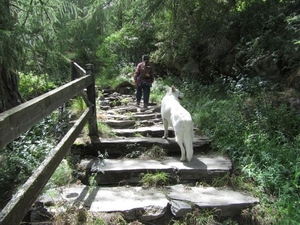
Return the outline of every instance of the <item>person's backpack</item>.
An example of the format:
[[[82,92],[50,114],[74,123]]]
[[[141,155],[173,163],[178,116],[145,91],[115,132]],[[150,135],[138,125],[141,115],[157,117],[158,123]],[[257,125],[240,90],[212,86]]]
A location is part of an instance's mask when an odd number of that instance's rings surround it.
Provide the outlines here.
[[[143,63],[143,64],[140,69],[140,77],[144,78],[148,78],[150,77],[152,72],[152,68],[150,64]]]

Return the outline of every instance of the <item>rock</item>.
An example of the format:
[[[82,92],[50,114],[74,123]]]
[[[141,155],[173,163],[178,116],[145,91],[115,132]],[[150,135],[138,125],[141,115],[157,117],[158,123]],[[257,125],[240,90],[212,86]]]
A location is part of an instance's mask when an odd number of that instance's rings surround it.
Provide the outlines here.
[[[163,130],[153,128],[149,130],[149,128],[141,128],[137,129],[123,129],[123,131],[120,129],[112,129],[113,133],[117,135],[120,133],[126,134],[122,137],[110,138],[107,139],[101,138],[100,151],[107,151],[110,157],[119,157],[125,154],[131,153],[131,152],[137,150],[134,148],[128,148],[129,146],[133,146],[145,148],[151,148],[155,145],[162,147],[168,154],[173,155],[180,155],[180,149],[174,138],[170,138],[166,139],[161,138],[163,134]],[[91,145],[86,142],[82,141],[78,138],[75,143],[79,143],[82,142],[87,144],[81,147],[76,144],[73,145],[71,149],[72,154],[77,155],[89,155],[98,156],[98,150]],[[207,152],[210,148],[210,140],[206,137],[195,137],[193,144],[194,153],[200,153]],[[125,138],[124,136],[133,136],[137,134],[141,134],[153,136],[148,138],[144,137],[133,137]],[[174,135],[174,131],[169,131],[170,137]]]
[[[108,125],[109,127],[114,128],[120,129],[121,128],[129,128],[134,126],[136,122],[133,120],[106,120],[101,123],[103,123]]]
[[[109,106],[110,105],[110,101],[108,100],[104,100],[106,99],[102,100],[99,100],[100,106],[100,107]]]
[[[98,172],[94,178],[99,185],[116,185],[125,179],[128,184],[138,184],[140,181],[140,175],[143,173],[154,173],[158,171],[166,173],[169,179],[169,184],[179,182],[186,183],[204,181],[209,181],[212,179],[229,173],[231,169],[232,165],[230,160],[219,156],[217,157],[212,157],[197,155],[195,155],[190,163],[180,162],[179,157],[169,157],[165,160],[152,160],[130,159],[126,158],[122,159],[104,159],[102,163],[95,159],[83,159],[78,165],[78,171],[86,171],[85,177],[80,177],[81,182],[84,183],[88,180],[91,173]]]
[[[36,203],[35,201],[34,207],[31,212],[30,217],[30,222],[31,222],[37,225],[43,225],[41,224],[48,225],[53,224],[50,222],[53,218],[53,215],[44,207],[44,203],[39,201],[37,201]]]
[[[127,186],[109,187],[95,187],[91,189],[83,185],[73,185],[50,190],[39,197],[39,201],[54,201],[58,204],[49,208],[49,211],[62,211],[66,205],[71,205],[78,204],[85,208],[90,212],[95,213],[122,213],[126,219],[131,220],[137,219],[144,222],[158,219],[162,217],[170,211],[168,207],[171,207],[172,213],[178,217],[183,216],[196,207],[204,210],[211,209],[218,213],[219,218],[223,217],[234,216],[241,210],[259,203],[258,199],[242,193],[224,189],[218,189],[210,187],[193,187],[180,184],[171,186],[156,188],[152,187],[148,188]]]
[[[165,213],[167,209],[167,205],[161,206],[154,205],[150,205],[142,208],[137,208],[130,210],[122,212],[122,213],[126,219],[131,220],[137,219],[140,221],[145,222],[155,220],[163,216],[164,216]]]
[[[157,219],[163,216],[164,216],[165,213],[167,209],[167,206],[162,207],[160,206],[151,205],[149,206],[144,207],[144,213],[138,218],[142,221],[149,221]]]
[[[123,82],[117,85],[115,89],[118,93],[123,94],[133,94],[135,89],[134,85],[131,82],[127,81],[123,81]]]
[[[172,214],[176,217],[182,217],[186,215],[188,213],[192,212],[192,207],[188,203],[181,201],[176,200],[172,200],[170,204],[171,206],[171,210]]]
[[[228,217],[238,215],[240,211],[258,203],[259,203],[259,199],[252,197],[252,196],[231,190],[223,189],[218,189],[211,187],[188,187],[181,184],[169,187],[171,190],[168,195],[168,198],[173,199],[189,202],[193,203],[196,206],[201,209],[207,209],[211,210],[215,209],[217,216],[222,217]]]
[[[110,108],[110,106],[100,106],[100,109],[103,110],[109,110]]]

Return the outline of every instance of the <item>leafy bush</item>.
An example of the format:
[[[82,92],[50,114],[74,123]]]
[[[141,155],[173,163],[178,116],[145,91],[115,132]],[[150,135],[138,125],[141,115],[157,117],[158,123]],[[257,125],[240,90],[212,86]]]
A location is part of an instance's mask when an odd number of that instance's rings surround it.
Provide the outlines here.
[[[47,74],[36,75],[32,73],[26,74],[19,72],[19,90],[24,100],[29,100],[45,93],[51,90],[56,88],[56,85],[52,82]]]
[[[163,80],[160,78],[156,78],[152,86],[150,96],[150,101],[153,102],[160,103],[162,99],[166,92],[165,86]]]
[[[1,202],[6,202],[9,197],[5,195],[8,192],[13,192],[16,187],[21,184],[25,182],[26,180],[41,163],[45,158],[51,149],[55,148],[55,125],[53,125],[53,121],[56,119],[54,113],[52,115],[46,118],[39,123],[23,134],[16,140],[0,151],[0,154],[2,158],[1,162],[0,173],[0,188],[2,191],[0,198]]]
[[[99,122],[98,123],[98,129],[100,136],[104,138],[107,137],[114,137],[115,135],[111,128],[106,124]]]
[[[295,209],[299,208],[300,204],[299,197],[300,154],[299,149],[299,138],[300,120],[299,113],[283,99],[279,101],[275,96],[275,92],[266,91],[265,87],[254,86],[251,88],[256,91],[251,93],[237,88],[234,84],[221,81],[216,82],[214,85],[205,86],[187,81],[187,83],[183,83],[182,87],[185,91],[186,97],[183,103],[191,113],[195,123],[202,134],[209,136],[212,140],[213,149],[229,156],[233,160],[235,171],[240,171],[240,176],[245,178],[244,180],[250,180],[256,188],[251,190],[261,199],[263,207],[275,207],[278,215],[272,214],[274,222],[279,217],[284,219],[281,224],[296,224],[292,221],[299,221],[299,213],[295,213]]]
[[[63,186],[69,184],[73,181],[73,170],[69,165],[67,161],[68,160],[63,160],[57,168],[49,180],[44,189],[47,190],[51,188],[53,188]]]
[[[85,102],[83,98],[82,97],[78,97],[73,99],[71,105],[71,109],[72,113],[78,117],[84,112],[87,107]]]

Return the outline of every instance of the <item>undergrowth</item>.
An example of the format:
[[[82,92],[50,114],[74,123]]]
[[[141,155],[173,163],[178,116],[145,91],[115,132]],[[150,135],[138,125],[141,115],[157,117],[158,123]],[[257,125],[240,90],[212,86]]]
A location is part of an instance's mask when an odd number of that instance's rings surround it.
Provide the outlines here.
[[[25,74],[20,72],[18,73],[19,77],[19,90],[24,100],[29,100],[45,93],[51,90],[56,88],[56,86],[54,82],[50,80],[50,78],[48,74],[41,74],[39,75],[31,73]]]
[[[265,86],[257,83],[247,84],[247,90],[243,89],[243,85],[233,82],[220,80],[213,85],[206,86],[190,81],[184,82],[178,87],[186,93],[185,99],[182,104],[191,112],[195,124],[202,134],[211,137],[213,150],[230,157],[234,165],[234,174],[232,175],[240,178],[238,179],[252,183],[246,186],[244,182],[235,182],[243,189],[247,189],[254,195],[260,198],[261,204],[261,210],[268,212],[266,218],[262,219],[261,224],[296,224],[300,219],[299,209],[300,205],[299,195],[300,155],[299,147],[300,143],[300,119],[299,112],[291,103],[292,96],[285,96],[282,98],[276,96],[276,91],[270,86]]]
[[[255,196],[259,198],[261,203],[250,212],[257,224],[297,224],[300,219],[299,209],[300,205],[299,195],[300,187],[299,179],[300,175],[300,122],[299,111],[290,99],[300,97],[288,95],[278,96],[278,92],[272,86],[263,84],[254,80],[246,85],[237,82],[220,79],[211,85],[202,85],[194,80],[175,81],[173,77],[163,81],[169,85],[173,85],[186,94],[182,104],[191,114],[196,127],[200,135],[207,135],[212,141],[212,149],[230,158],[233,163],[233,173],[223,181],[218,180],[214,181],[216,186],[228,185],[238,189],[249,191]],[[10,195],[11,189],[17,184],[27,179],[38,165],[42,162],[49,150],[55,147],[55,133],[56,129],[49,120],[58,120],[55,115],[44,120],[19,138],[22,142],[17,141],[6,148],[1,150],[0,185],[2,192],[1,201],[5,202]],[[162,173],[142,174],[141,183],[145,185],[153,186],[168,185],[168,177]],[[156,99],[162,98],[163,85],[158,82],[151,90],[158,93]],[[195,214],[190,218],[183,218],[180,224],[188,224],[192,221],[203,221]],[[104,124],[99,123],[99,133],[113,135]],[[58,168],[57,175],[69,176],[71,170],[66,172]],[[61,180],[53,176],[53,183],[61,184]],[[211,222],[211,214],[207,213],[204,220]],[[161,151],[154,151],[155,155]],[[203,219],[203,214],[199,215]]]
[[[55,114],[46,118],[26,132],[19,137],[18,139],[11,143],[6,147],[0,150],[1,159],[0,176],[0,185],[1,193],[0,200],[2,204],[6,203],[9,199],[11,194],[14,192],[18,185],[24,183],[34,170],[39,166],[51,149],[55,148],[55,125],[53,125],[53,121],[57,121],[56,120]]]
[[[163,172],[157,172],[155,173],[148,173],[144,174],[144,173],[141,174],[141,178],[140,183],[144,186],[150,187],[154,187],[163,186],[168,184],[169,180],[167,173]]]
[[[69,129],[70,116],[65,104],[64,104],[50,115],[35,125],[12,142],[2,149],[0,149],[0,187],[1,191],[0,200],[0,208],[4,207],[6,203],[10,200],[12,196],[18,189],[20,185],[26,181],[43,161],[51,150],[55,148],[57,144],[63,137]],[[24,100],[28,100],[44,93],[56,87],[54,83],[49,79],[48,75],[42,75],[38,76],[31,73],[27,74],[19,73],[19,89]],[[49,182],[49,186],[58,186],[69,180],[70,171],[65,169],[68,167],[60,166],[51,178]]]

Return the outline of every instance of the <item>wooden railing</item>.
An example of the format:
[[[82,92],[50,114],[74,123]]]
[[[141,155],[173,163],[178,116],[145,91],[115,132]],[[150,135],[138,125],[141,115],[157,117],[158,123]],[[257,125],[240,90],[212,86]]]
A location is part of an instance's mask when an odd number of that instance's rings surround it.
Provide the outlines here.
[[[12,198],[10,202],[6,205],[0,213],[0,225],[19,225],[28,211],[37,198],[44,187],[80,133],[87,122],[89,123],[89,134],[92,144],[96,145],[100,143],[98,132],[96,114],[96,100],[95,85],[93,73],[93,64],[86,64],[86,71],[73,61],[71,67],[71,73],[72,81],[58,88],[0,114],[0,150],[14,140],[33,126],[76,95],[81,94],[85,101],[88,107],[72,127],[57,145],[55,149],[52,149],[46,158],[34,173]]]

